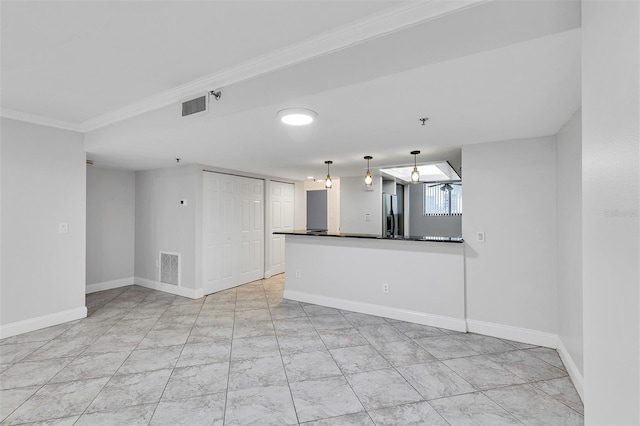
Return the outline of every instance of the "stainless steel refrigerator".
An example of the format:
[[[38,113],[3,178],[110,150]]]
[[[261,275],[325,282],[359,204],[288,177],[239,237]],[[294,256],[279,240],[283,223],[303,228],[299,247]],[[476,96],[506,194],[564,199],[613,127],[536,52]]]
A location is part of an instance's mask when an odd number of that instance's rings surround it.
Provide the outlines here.
[[[392,195],[383,193],[383,223],[382,236],[388,238],[403,236],[403,216],[402,212],[403,208],[401,202],[396,195]]]

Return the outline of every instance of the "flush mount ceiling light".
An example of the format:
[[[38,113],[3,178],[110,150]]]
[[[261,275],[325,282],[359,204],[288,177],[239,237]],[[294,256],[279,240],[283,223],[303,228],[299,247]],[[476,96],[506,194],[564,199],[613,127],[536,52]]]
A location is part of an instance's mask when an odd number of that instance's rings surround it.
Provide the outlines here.
[[[317,117],[317,113],[313,110],[302,108],[289,108],[281,110],[276,114],[278,118],[282,123],[293,126],[302,126],[311,124]]]
[[[331,164],[334,163],[330,160],[328,160],[323,163],[327,164],[327,174],[325,182],[325,188],[327,189],[331,189],[332,187],[332,182],[329,169]]]
[[[416,184],[414,183],[418,183],[420,179],[420,175],[417,166],[417,155],[421,153],[420,152],[419,150],[414,150],[416,151],[411,151],[411,155],[414,155],[414,167],[412,172],[411,173],[411,183]]]
[[[367,160],[367,169],[364,180],[367,187],[371,187],[373,182],[372,176],[370,170],[369,171],[370,167],[369,168],[370,160],[374,157],[370,156],[365,156],[364,159]]]

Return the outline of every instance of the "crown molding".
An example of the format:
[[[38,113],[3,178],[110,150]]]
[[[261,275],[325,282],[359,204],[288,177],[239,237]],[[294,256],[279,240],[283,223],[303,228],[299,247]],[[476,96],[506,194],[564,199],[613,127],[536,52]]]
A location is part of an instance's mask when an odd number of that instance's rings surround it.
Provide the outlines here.
[[[83,132],[85,131],[82,125],[54,119],[33,114],[30,114],[15,110],[6,108],[2,108],[0,111],[0,116],[7,118],[40,125],[51,127],[78,132]]]
[[[421,23],[494,0],[421,0],[405,2],[397,6],[356,21],[344,26],[258,57],[252,60],[162,92],[125,107],[101,115],[83,122],[79,125],[31,115],[14,111],[12,118],[82,132],[89,132],[181,101],[190,96],[203,93],[244,81],[318,57],[332,53]],[[7,116],[3,108],[2,115]]]

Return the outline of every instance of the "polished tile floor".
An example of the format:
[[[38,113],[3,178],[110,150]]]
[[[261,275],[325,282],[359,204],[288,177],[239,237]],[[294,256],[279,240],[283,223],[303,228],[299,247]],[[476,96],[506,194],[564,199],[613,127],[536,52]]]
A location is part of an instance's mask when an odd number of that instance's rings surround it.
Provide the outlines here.
[[[556,351],[474,334],[466,334],[282,299],[284,276],[277,276],[195,300],[132,286],[87,295],[88,318],[0,341],[0,419],[3,424],[92,425],[285,425],[294,424],[325,425],[583,425],[583,406]]]

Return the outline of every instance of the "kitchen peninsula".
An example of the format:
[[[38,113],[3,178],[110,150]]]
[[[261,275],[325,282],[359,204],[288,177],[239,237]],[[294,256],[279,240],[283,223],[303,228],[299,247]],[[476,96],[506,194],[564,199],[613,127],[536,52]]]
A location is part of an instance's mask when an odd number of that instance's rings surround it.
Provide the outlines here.
[[[460,331],[466,331],[464,273],[464,245],[461,237],[406,237],[384,238],[380,235],[364,234],[343,234],[312,231],[279,232],[285,236],[286,254],[286,280],[284,297],[288,299]]]

